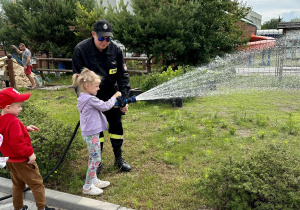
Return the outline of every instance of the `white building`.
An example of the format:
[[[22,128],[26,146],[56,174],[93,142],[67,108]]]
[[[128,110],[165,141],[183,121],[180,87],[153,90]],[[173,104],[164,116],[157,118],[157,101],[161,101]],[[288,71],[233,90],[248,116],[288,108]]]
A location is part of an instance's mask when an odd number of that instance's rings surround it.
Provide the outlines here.
[[[103,3],[104,4],[102,5],[107,7],[109,4],[113,6],[114,8],[114,6],[118,6],[118,5],[122,0],[102,0]],[[128,3],[127,10],[131,12],[132,12],[132,8],[130,3],[132,2],[129,0],[123,0],[123,1],[125,5],[126,4]],[[97,2],[99,5],[101,0],[97,0]]]
[[[251,10],[245,18],[252,21],[253,24],[256,25],[257,29],[259,29],[260,31],[261,27],[262,15],[259,14]]]

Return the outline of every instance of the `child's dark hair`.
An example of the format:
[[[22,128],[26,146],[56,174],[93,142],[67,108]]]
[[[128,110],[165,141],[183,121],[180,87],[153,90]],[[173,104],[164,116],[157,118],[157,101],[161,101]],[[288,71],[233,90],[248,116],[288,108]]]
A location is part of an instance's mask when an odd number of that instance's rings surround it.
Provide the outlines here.
[[[94,72],[86,68],[83,68],[81,73],[79,74],[75,74],[72,76],[73,86],[78,88],[77,92],[79,93],[84,91],[84,85],[87,83],[92,84],[96,81],[95,80],[99,79],[101,83],[101,77]]]

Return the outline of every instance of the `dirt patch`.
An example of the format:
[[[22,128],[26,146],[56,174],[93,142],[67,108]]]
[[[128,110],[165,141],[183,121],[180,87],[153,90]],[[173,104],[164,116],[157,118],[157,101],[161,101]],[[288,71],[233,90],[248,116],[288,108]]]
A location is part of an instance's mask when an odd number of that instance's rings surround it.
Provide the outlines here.
[[[291,105],[289,106],[284,106],[279,109],[286,112],[289,112],[299,109],[299,106],[295,105]]]
[[[72,88],[72,85],[58,85],[56,86],[50,86],[40,87],[37,89],[42,90],[59,90],[63,88]]]
[[[12,59],[13,61],[13,66],[14,70],[15,78],[16,87],[26,87],[31,85],[30,81],[29,80],[26,76],[24,72],[24,70],[23,66],[14,59]],[[7,64],[5,64],[0,67],[0,71],[3,71],[7,70]],[[4,88],[4,83],[1,83],[1,84],[0,88]],[[33,73],[31,73],[31,75],[34,79],[35,74]]]
[[[236,129],[236,134],[243,137],[247,137],[251,135],[251,131],[249,130],[242,129],[238,129],[237,131]]]

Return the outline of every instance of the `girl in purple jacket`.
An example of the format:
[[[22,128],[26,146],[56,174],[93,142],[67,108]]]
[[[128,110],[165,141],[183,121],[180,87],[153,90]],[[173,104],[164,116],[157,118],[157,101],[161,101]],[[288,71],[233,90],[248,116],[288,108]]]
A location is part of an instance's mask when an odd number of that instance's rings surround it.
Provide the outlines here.
[[[86,178],[82,193],[89,195],[99,195],[103,193],[102,187],[103,188],[110,186],[110,182],[106,181],[102,181],[97,178],[96,172],[97,168],[101,161],[101,147],[99,137],[100,132],[107,130],[107,122],[105,117],[102,112],[109,110],[113,107],[116,101],[117,97],[121,96],[121,92],[116,92],[109,100],[105,102],[97,98],[96,96],[101,81],[101,77],[88,69],[84,68],[80,74],[74,74],[72,78],[73,82],[73,86],[77,87],[78,95],[78,102],[77,107],[80,113],[80,125],[83,139],[87,145],[89,152],[89,156],[88,169],[86,174]]]

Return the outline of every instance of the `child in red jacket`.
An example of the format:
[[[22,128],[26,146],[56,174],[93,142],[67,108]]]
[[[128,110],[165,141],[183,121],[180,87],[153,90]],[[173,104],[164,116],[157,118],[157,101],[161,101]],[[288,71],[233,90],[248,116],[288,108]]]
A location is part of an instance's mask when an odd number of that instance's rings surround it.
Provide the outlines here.
[[[1,153],[8,158],[6,166],[10,170],[11,178],[13,185],[13,203],[15,210],[27,209],[27,205],[23,206],[23,191],[27,185],[31,188],[36,204],[38,210],[56,210],[53,208],[46,207],[45,189],[43,184],[43,180],[41,176],[36,161],[36,156],[35,156],[28,131],[39,131],[39,129],[32,125],[25,127],[19,119],[17,118],[21,111],[23,102],[29,99],[30,93],[21,94],[13,88],[6,88],[0,92],[0,107],[1,111],[0,122],[0,133],[3,137],[3,142],[0,148]]]

